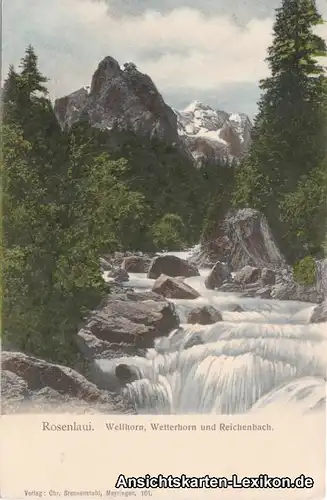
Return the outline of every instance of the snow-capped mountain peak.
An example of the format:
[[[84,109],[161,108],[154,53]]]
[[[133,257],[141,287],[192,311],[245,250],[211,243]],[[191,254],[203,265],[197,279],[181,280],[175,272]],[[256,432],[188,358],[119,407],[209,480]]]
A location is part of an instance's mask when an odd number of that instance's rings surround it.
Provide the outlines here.
[[[201,156],[205,155],[204,148],[207,152],[206,146],[210,146],[210,150],[214,152],[214,157],[234,157],[238,158],[244,154],[248,148],[250,141],[250,132],[252,125],[247,115],[240,113],[228,113],[219,109],[215,110],[211,107],[199,101],[193,101],[183,111],[174,110],[177,116],[178,128],[179,135],[185,139],[191,149],[193,155],[196,160]]]

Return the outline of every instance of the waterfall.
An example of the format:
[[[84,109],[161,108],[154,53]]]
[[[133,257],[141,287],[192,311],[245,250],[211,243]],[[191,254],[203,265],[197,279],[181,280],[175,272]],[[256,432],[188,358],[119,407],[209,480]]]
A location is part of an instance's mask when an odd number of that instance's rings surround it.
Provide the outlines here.
[[[140,377],[123,387],[123,395],[126,400],[133,402],[140,414],[240,414],[249,412],[278,411],[279,406],[303,413],[322,410],[325,406],[326,391],[327,343],[327,324],[310,324],[309,319],[314,306],[308,303],[257,298],[245,298],[232,293],[225,293],[207,290],[203,281],[210,270],[201,270],[201,276],[184,279],[188,284],[200,292],[201,297],[194,300],[172,300],[181,320],[180,328],[169,335],[156,340],[154,348],[148,350],[145,358],[129,357],[112,360],[98,360],[98,366],[103,372],[113,373],[116,364],[123,363],[136,367]],[[207,326],[185,324],[187,312],[200,305],[211,305],[221,310],[223,321]],[[140,274],[131,274],[129,284],[137,290],[151,289],[153,281]],[[243,312],[230,312],[232,304],[241,305]],[[185,259],[185,254],[175,253],[181,257]]]

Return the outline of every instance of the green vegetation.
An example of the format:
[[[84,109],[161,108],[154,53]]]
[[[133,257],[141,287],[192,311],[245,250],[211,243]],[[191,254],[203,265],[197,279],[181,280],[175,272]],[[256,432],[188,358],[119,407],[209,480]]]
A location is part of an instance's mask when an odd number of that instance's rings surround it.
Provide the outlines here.
[[[151,229],[151,231],[153,236],[153,240],[156,246],[165,250],[178,250],[185,247],[186,237],[186,229],[182,220],[181,217],[175,214],[165,214]]]
[[[207,178],[209,187],[208,188],[206,196],[206,210],[204,216],[200,238],[202,243],[207,243],[213,241],[219,236],[221,231],[220,224],[229,208],[231,208],[231,194],[233,191],[235,180],[235,175],[237,171],[237,165],[232,162],[224,161],[223,160],[218,164],[209,164],[203,167],[203,175]]]
[[[311,256],[307,256],[298,262],[293,266],[293,274],[295,279],[299,284],[304,285],[311,285],[315,283],[316,275],[316,269],[315,260]]]
[[[326,175],[326,77],[324,69],[319,63],[319,57],[327,55],[325,42],[314,33],[314,28],[323,22],[316,8],[314,0],[283,0],[282,5],[276,12],[276,21],[274,27],[274,40],[268,51],[267,59],[272,75],[261,82],[262,95],[259,104],[259,111],[254,124],[252,149],[238,172],[234,196],[234,206],[239,207],[247,206],[256,208],[265,214],[281,249],[292,264],[307,255],[316,255],[321,253],[325,230],[322,220],[326,219],[327,182]]]

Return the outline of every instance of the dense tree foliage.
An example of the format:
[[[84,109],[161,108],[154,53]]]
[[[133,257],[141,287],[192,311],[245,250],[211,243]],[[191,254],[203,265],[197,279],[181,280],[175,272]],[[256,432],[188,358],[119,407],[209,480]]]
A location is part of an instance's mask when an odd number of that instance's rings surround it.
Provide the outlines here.
[[[200,238],[202,243],[209,244],[219,236],[221,230],[220,225],[226,213],[231,206],[231,194],[233,191],[235,180],[235,176],[239,165],[232,161],[226,159],[214,164],[209,163],[203,167],[203,174],[208,182],[208,186],[206,198],[206,206]]]
[[[261,82],[262,95],[259,104],[259,111],[254,124],[253,139],[251,150],[238,174],[234,200],[236,206],[248,206],[259,209],[266,215],[283,252],[293,262],[308,254],[316,254],[321,248],[325,230],[319,222],[326,213],[326,200],[327,196],[325,179],[326,163],[326,78],[324,69],[319,63],[319,56],[327,55],[325,42],[315,32],[314,28],[323,22],[317,10],[314,0],[283,0],[281,7],[277,9],[273,43],[269,49],[267,59],[272,75]]]
[[[137,232],[124,249],[129,250],[153,251],[162,249],[154,241],[151,228],[167,214],[175,214],[180,217],[187,230],[186,236],[182,239],[186,245],[191,245],[198,241],[199,235],[203,221],[203,216],[206,210],[208,190],[212,189],[203,169],[199,170],[195,169],[191,159],[177,146],[168,145],[158,140],[141,137],[130,131],[111,130],[110,134],[95,128],[90,128],[86,120],[74,126],[73,130],[78,131],[80,137],[89,138],[89,147],[93,152],[104,151],[108,152],[113,159],[125,158],[128,164],[123,178],[129,188],[143,194],[145,202],[145,212],[137,227]]]

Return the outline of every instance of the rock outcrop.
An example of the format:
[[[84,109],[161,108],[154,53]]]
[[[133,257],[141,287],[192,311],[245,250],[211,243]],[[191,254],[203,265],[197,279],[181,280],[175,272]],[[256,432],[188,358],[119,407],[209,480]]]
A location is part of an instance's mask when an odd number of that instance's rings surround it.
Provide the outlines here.
[[[280,300],[287,300],[307,302],[316,303],[320,302],[320,296],[315,287],[316,286],[309,286],[301,285],[293,281],[285,282],[279,283],[272,287],[271,296],[273,299]]]
[[[218,237],[208,242],[203,243],[196,248],[191,255],[188,260],[190,263],[195,265],[199,268],[212,268],[217,261],[223,262],[227,262],[229,259],[232,246],[230,240],[225,236],[218,236]]]
[[[208,325],[213,324],[219,322],[223,319],[221,314],[218,310],[211,306],[205,306],[199,307],[194,309],[190,311],[187,317],[187,323],[193,324]]]
[[[80,374],[72,369],[64,366],[54,364],[29,356],[20,352],[9,352],[3,351],[1,357],[2,368],[1,379],[2,413],[21,412],[32,412],[63,411],[81,413],[89,412],[114,413],[134,413],[133,409],[127,406],[119,396],[103,391]]]
[[[209,275],[206,277],[205,281],[205,285],[207,289],[213,290],[223,284],[225,280],[226,280],[231,277],[230,269],[229,269],[227,265],[218,261],[214,266],[211,271]]]
[[[147,273],[148,269],[152,260],[146,257],[136,256],[130,256],[125,258],[124,259],[121,266],[124,270],[130,273]]]
[[[167,335],[179,325],[179,318],[175,311],[174,305],[167,301],[161,296],[154,293],[144,293],[129,292],[120,294],[112,294],[102,302],[98,308],[91,313],[84,327],[77,333],[77,341],[80,349],[88,359],[119,357],[119,351],[126,352],[136,355],[138,350],[153,347],[154,338]]]
[[[261,280],[264,285],[274,285],[276,281],[276,272],[272,270],[267,268],[263,268],[261,271],[261,275],[260,278]]]
[[[228,262],[233,271],[238,271],[247,266],[255,267],[260,269],[267,268],[273,270],[286,268],[286,261],[279,249],[269,227],[266,219],[259,211],[252,209],[230,210],[222,221],[221,220],[219,233],[210,242],[202,244],[202,251],[207,254],[210,260],[213,254],[219,260]]]
[[[151,279],[156,279],[162,274],[173,277],[191,277],[200,275],[198,270],[196,266],[181,258],[171,255],[161,255],[153,259],[150,265],[148,272],[147,277]]]
[[[254,283],[258,281],[261,276],[261,271],[259,268],[248,265],[243,268],[237,272],[235,274],[234,279],[236,283],[242,284],[244,285]]]
[[[197,299],[200,295],[197,291],[188,285],[183,282],[182,280],[161,274],[157,279],[154,284],[152,290],[156,293],[163,295],[165,297],[173,299]]]
[[[256,267],[260,269],[264,267],[275,269],[280,269],[286,266],[285,259],[277,246],[266,219],[259,211],[251,209],[241,209],[243,210],[230,211],[223,222],[223,229],[225,234],[231,243],[230,262],[231,267],[235,271],[239,270],[248,265]]]
[[[93,76],[91,86],[83,88],[67,96],[56,100],[55,105],[55,112],[61,126],[69,128],[82,118],[88,120],[91,126],[110,131],[114,128],[121,130],[129,130],[141,135],[162,140],[171,144],[178,142],[177,123],[177,117],[173,110],[166,104],[149,76],[140,72],[133,63],[125,64],[123,69],[114,58],[108,56],[101,61]]]
[[[213,288],[214,289],[221,292],[231,292],[240,294],[247,297],[256,297],[268,299],[287,300],[315,303],[320,303],[322,300],[322,295],[317,290],[316,286],[301,285],[295,281],[291,268],[287,267],[276,271],[266,268],[261,269],[251,266],[246,266],[232,276],[228,277],[226,280],[222,281],[223,277],[218,280]]]

